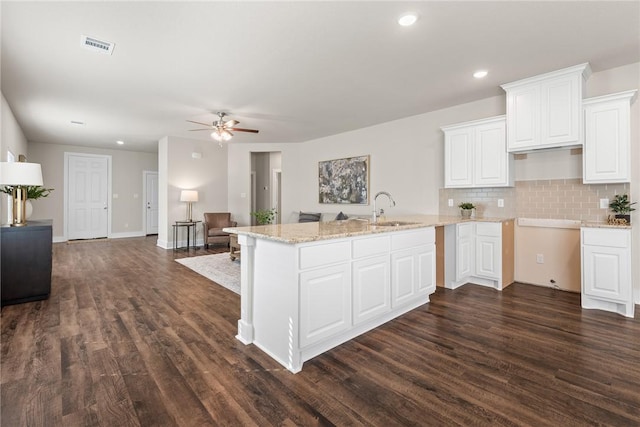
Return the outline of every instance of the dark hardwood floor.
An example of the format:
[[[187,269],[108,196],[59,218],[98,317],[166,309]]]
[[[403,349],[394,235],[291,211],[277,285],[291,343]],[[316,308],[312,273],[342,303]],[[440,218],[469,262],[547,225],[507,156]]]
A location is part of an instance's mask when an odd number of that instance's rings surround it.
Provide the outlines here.
[[[584,425],[640,426],[640,318],[630,319],[612,313],[580,309],[580,295],[514,283],[502,293],[470,284],[453,291],[439,289],[430,303],[356,339],[305,363],[301,374],[291,374],[251,344],[247,347],[235,339],[240,297],[173,261],[186,254],[156,248],[155,237],[54,245],[52,294],[49,300],[5,307],[1,311],[1,426],[63,426],[364,425],[381,426],[404,425],[492,425],[565,426]],[[189,255],[216,252],[200,250]]]

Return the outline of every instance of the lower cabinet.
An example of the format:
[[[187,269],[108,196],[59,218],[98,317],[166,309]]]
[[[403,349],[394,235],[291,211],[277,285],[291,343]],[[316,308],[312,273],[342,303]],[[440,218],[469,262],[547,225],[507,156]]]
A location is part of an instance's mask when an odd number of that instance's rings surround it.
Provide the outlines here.
[[[390,264],[388,255],[381,255],[371,258],[354,261],[353,266],[353,308],[354,324],[358,324],[389,311],[391,306],[390,285]]]
[[[628,317],[634,317],[634,309],[631,274],[631,229],[592,228],[581,228],[581,251],[582,273],[581,299],[583,308],[604,310],[618,313]]]
[[[372,322],[397,310],[402,310],[423,299],[435,291],[435,231],[432,227],[381,234],[377,236],[357,238],[341,242],[305,246],[300,248],[299,295],[300,301],[299,322],[300,347],[304,348],[339,335],[352,328]],[[345,243],[350,243],[350,250],[346,249]]]
[[[314,343],[348,329],[351,325],[351,284],[350,266],[347,262],[337,265],[300,273],[300,345],[304,346]]]
[[[435,249],[425,246],[424,247],[409,249],[392,253],[391,257],[392,285],[391,291],[392,295],[392,306],[395,307],[403,304],[412,299],[419,294],[429,293],[435,289],[435,268],[433,267],[435,262]]]
[[[445,288],[454,289],[466,283],[472,283],[491,287],[500,290],[514,282],[513,267],[513,249],[514,245],[513,238],[514,225],[512,220],[500,222],[465,222],[445,227]]]

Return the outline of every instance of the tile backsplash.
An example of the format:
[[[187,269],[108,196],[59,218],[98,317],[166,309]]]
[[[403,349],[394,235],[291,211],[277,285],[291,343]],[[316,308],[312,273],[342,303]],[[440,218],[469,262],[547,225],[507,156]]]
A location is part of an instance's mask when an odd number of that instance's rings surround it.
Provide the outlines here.
[[[520,181],[515,182],[515,187],[503,188],[493,188],[439,189],[439,213],[443,215],[459,215],[458,204],[462,202],[473,202],[476,206],[476,215],[487,217],[512,217],[545,218],[596,221],[604,221],[611,212],[607,209],[600,209],[600,199],[612,199],[615,194],[629,193],[629,184],[583,184],[580,178],[574,179],[564,179]],[[498,199],[504,200],[504,207],[498,207]],[[453,207],[448,206],[448,199],[453,199]]]

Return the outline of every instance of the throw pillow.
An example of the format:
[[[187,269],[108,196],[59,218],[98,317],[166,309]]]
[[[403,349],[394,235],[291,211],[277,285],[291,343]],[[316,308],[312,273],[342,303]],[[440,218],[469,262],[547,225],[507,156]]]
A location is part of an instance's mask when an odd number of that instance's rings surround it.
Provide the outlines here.
[[[348,219],[348,216],[341,211],[336,217],[335,220],[344,220]]]
[[[319,222],[320,220],[321,214],[319,213],[309,213],[300,211],[299,216],[298,222],[300,223],[309,222]]]

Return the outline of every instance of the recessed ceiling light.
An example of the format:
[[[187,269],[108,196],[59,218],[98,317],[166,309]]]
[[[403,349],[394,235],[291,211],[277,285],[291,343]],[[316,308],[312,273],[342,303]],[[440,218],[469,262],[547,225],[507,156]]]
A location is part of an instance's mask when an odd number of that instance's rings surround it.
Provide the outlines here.
[[[124,143],[124,141],[120,140],[119,140],[115,142],[119,145],[123,145]]]
[[[474,78],[479,79],[486,77],[488,75],[488,71],[484,70],[478,70],[480,71],[476,71],[473,75]]]
[[[408,13],[403,15],[398,19],[398,23],[402,26],[410,26],[414,24],[417,21],[418,17],[416,14],[412,13]]]

